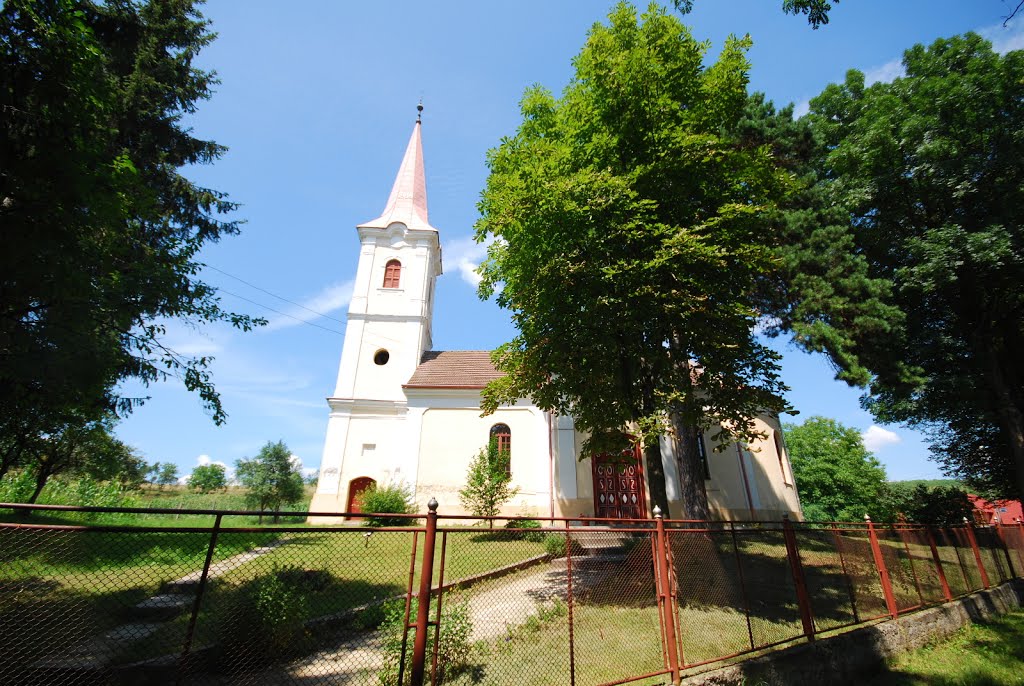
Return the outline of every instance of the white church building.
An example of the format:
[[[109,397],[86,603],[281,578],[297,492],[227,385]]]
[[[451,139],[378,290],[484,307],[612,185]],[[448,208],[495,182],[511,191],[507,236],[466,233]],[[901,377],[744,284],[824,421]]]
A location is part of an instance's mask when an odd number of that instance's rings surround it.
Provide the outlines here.
[[[330,412],[317,490],[309,510],[326,513],[358,512],[358,495],[372,484],[402,483],[412,490],[420,512],[432,496],[438,500],[441,514],[465,514],[458,497],[471,460],[493,437],[510,450],[512,482],[519,492],[501,511],[507,516],[606,517],[649,517],[651,508],[641,457],[624,468],[602,458],[579,460],[582,440],[570,417],[549,414],[525,399],[481,417],[480,404],[482,387],[498,376],[487,351],[439,351],[432,348],[432,317],[436,279],[443,274],[439,231],[429,223],[420,123],[418,119],[385,207],[380,217],[356,226],[361,247],[335,391],[327,400]],[[731,444],[716,452],[706,433],[700,440],[710,507],[715,518],[739,520],[792,518],[803,519],[777,416],[761,416],[757,425],[767,438],[754,444]],[[677,468],[670,441],[662,440],[671,516],[681,517]]]

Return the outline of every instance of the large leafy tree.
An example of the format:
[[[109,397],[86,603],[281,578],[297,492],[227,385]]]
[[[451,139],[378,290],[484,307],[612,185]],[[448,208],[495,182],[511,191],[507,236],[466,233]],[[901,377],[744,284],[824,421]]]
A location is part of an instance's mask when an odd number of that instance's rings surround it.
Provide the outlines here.
[[[181,356],[163,344],[164,322],[174,318],[196,323],[225,320],[247,329],[254,321],[221,310],[214,290],[199,279],[198,251],[206,243],[238,231],[237,223],[218,218],[236,207],[222,193],[198,185],[180,173],[184,166],[212,162],[225,151],[221,145],[194,137],[181,119],[211,94],[214,76],[193,66],[195,55],[214,38],[192,0],[7,0],[0,9],[0,220],[3,229],[0,275],[0,433],[16,447],[18,437],[48,432],[84,416],[100,420],[108,410],[127,411],[139,400],[115,396],[117,382],[131,377],[146,383],[178,375],[189,389],[197,391],[218,424],[226,418],[206,368],[209,359]]]
[[[485,389],[485,411],[526,396],[545,409],[573,416],[578,427],[589,434],[583,453],[619,452],[632,440],[642,441],[653,502],[668,512],[659,436],[677,429],[685,515],[706,517],[706,500],[693,432],[722,424],[721,439],[752,439],[756,433],[752,418],[762,411],[783,410],[775,355],[752,334],[757,316],[753,296],[762,274],[777,268],[772,246],[779,238],[768,222],[775,204],[788,190],[790,177],[777,166],[766,145],[749,145],[734,132],[747,104],[747,39],[729,38],[717,62],[706,67],[706,49],[678,20],[652,5],[639,21],[634,7],[621,3],[611,12],[608,25],[595,25],[575,62],[576,74],[559,99],[539,86],[527,90],[522,102],[523,121],[517,133],[489,153],[490,175],[480,205],[477,239],[495,238],[481,269],[481,292],[510,310],[519,335],[494,353],[495,364],[506,375]]]
[[[866,514],[872,514],[876,519],[887,518],[888,511],[880,511],[879,506],[886,492],[886,472],[880,463],[865,447],[859,432],[832,419],[817,416],[809,418],[799,425],[785,424],[783,428],[795,479],[805,517],[810,520],[827,521],[858,521]]]
[[[304,483],[300,472],[292,459],[290,450],[282,441],[266,443],[254,458],[239,460],[236,464],[236,477],[242,486],[247,489],[246,500],[248,505],[260,511],[259,519],[262,523],[263,512],[267,510],[280,510],[282,506],[295,504],[301,501],[304,493]],[[273,521],[278,522],[279,516],[275,513]]]
[[[999,56],[981,36],[968,34],[909,49],[904,56],[905,77],[867,87],[861,72],[851,71],[842,85],[832,85],[812,102],[810,121],[823,147],[816,169],[828,201],[846,211],[850,253],[864,262],[867,278],[884,282],[887,300],[901,314],[887,335],[867,335],[846,327],[845,355],[832,355],[840,370],[870,370],[867,405],[882,421],[910,423],[931,433],[933,450],[953,474],[973,480],[1003,495],[1024,495],[1024,370],[1019,351],[1024,348],[1024,131],[1024,51]]]

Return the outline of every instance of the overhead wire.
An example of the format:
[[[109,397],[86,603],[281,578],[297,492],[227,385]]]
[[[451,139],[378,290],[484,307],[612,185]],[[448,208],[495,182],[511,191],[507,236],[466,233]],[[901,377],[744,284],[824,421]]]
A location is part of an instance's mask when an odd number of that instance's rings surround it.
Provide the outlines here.
[[[325,331],[339,335],[344,336],[344,333],[315,323],[276,309],[262,303],[250,299],[222,288],[218,287],[218,291],[237,298],[263,308],[270,311],[283,316],[288,317],[301,323],[321,329]]]
[[[316,311],[306,306],[279,295],[216,267],[205,263],[204,267],[210,269],[236,280],[244,284],[278,299],[300,308],[318,316],[337,322],[341,324],[346,324],[346,322],[321,312]],[[287,314],[284,316],[292,316]],[[306,321],[300,319],[298,321]],[[235,297],[241,297],[236,295]],[[267,309],[273,309],[268,307]]]

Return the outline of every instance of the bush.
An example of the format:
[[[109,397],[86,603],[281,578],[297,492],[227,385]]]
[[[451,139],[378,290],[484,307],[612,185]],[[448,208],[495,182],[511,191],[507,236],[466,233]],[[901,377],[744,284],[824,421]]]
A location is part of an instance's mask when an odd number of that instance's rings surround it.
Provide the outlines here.
[[[505,526],[506,529],[527,529],[530,531],[511,531],[507,532],[507,540],[522,540],[532,542],[543,542],[545,538],[545,534],[541,531],[542,525],[536,520],[528,519],[517,521],[509,521]]]
[[[413,520],[406,518],[379,516],[373,515],[390,514],[412,514],[415,510],[412,494],[408,487],[402,484],[393,484],[382,486],[374,484],[360,495],[358,501],[361,512],[366,514],[366,523],[370,526],[376,527],[395,526],[405,526],[414,524]]]
[[[444,597],[442,609],[438,649],[438,681],[442,682],[468,667],[471,648],[470,637],[472,630],[468,601],[460,599],[451,593]],[[405,599],[394,599],[386,602],[383,607],[385,618],[380,627],[382,642],[384,663],[377,675],[381,686],[405,686],[411,679],[412,648],[415,630],[411,628],[405,656],[404,684],[398,685],[398,676],[401,659],[403,628],[405,616]],[[429,627],[427,637],[426,655],[432,655],[435,629]],[[418,599],[413,597],[410,601],[410,623],[417,616]],[[431,601],[430,617],[434,617],[436,598]]]
[[[38,504],[79,506],[86,507],[139,507],[139,500],[130,491],[119,483],[114,481],[100,481],[84,476],[73,478],[59,476],[50,478],[37,500]],[[26,502],[35,488],[35,477],[27,470],[7,474],[0,482],[0,502]],[[64,516],[92,519],[102,516],[98,513],[81,513],[74,515],[69,513]],[[101,515],[106,518],[115,518],[121,515]],[[122,515],[127,518],[133,515]]]
[[[217,626],[216,635],[220,640],[217,662],[220,667],[227,670],[263,666],[281,657],[299,652],[310,645],[312,636],[304,625],[309,610],[307,598],[309,579],[304,570],[291,566],[277,568],[270,574],[250,581],[231,593],[217,613]]]
[[[557,558],[566,556],[566,536],[561,534],[549,534],[543,540],[545,550],[547,554]],[[572,555],[581,555],[584,551],[582,545],[572,537],[569,538]]]

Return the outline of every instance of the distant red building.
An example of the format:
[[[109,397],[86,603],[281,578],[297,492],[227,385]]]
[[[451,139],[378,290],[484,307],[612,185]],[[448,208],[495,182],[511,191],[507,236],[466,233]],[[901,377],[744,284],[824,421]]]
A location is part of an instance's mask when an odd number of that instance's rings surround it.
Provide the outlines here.
[[[974,494],[969,494],[968,498],[974,508],[974,518],[976,523],[982,525],[990,525],[997,516],[1000,523],[1006,524],[1024,520],[1024,513],[1021,502],[1017,500],[1006,500],[988,501]]]

